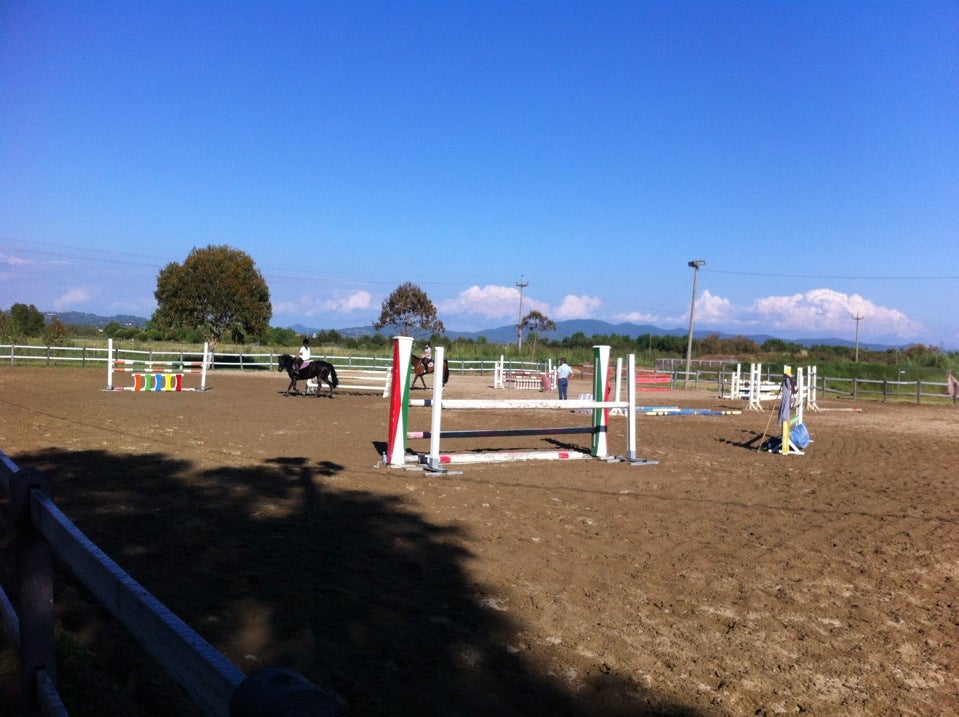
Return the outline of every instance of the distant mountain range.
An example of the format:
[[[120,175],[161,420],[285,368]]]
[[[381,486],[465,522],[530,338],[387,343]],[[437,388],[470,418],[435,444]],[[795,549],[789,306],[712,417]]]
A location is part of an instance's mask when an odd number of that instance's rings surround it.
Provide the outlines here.
[[[65,324],[70,324],[102,328],[111,323],[115,322],[123,326],[135,326],[141,329],[145,328],[148,319],[129,315],[116,315],[107,317],[83,312],[44,312],[46,319],[57,318]]]
[[[587,337],[616,335],[634,338],[648,334],[655,336],[688,336],[688,328],[664,329],[653,325],[626,323],[613,324],[605,321],[589,319],[576,319],[556,322],[556,330],[539,334],[551,340],[561,340],[580,332]],[[447,330],[444,335],[450,339],[462,338],[475,340],[484,337],[489,343],[508,344],[517,341],[517,330],[515,325],[507,325],[473,332]],[[854,341],[832,338],[785,339],[805,347],[820,345],[854,347]],[[335,330],[345,337],[355,337],[375,334],[376,330],[371,325]],[[694,338],[701,339],[714,334],[726,339],[742,335],[709,330],[694,330]],[[314,334],[321,330],[298,324],[287,327],[302,334]],[[761,344],[768,340],[779,338],[771,335],[748,335],[747,338]],[[871,350],[885,350],[890,347],[860,342],[860,348]],[[418,338],[428,338],[428,333],[413,334]]]
[[[648,334],[656,336],[687,336],[688,329],[678,328],[666,329],[646,324],[621,323],[615,324],[590,318],[556,322],[557,330],[541,334],[551,340],[560,340],[581,332],[586,337],[609,335],[636,337]],[[46,312],[45,316],[49,319],[56,317],[66,324],[86,325],[102,328],[112,322],[125,326],[135,326],[142,329],[146,326],[147,319],[129,315],[102,316],[79,312]],[[450,340],[458,338],[477,340],[484,336],[489,343],[508,344],[517,340],[517,331],[515,325],[506,325],[499,327],[470,332],[448,330],[444,333]],[[804,346],[821,345],[855,347],[854,341],[832,338],[805,338],[786,341]],[[372,325],[335,329],[343,337],[356,337],[378,333]],[[302,334],[311,335],[327,329],[296,324],[286,327]],[[717,335],[721,338],[730,338],[740,335],[707,330],[694,331],[695,338],[704,338],[711,335]],[[747,335],[748,338],[760,345],[768,340],[778,338],[770,335]],[[876,344],[865,344],[861,342],[859,348],[881,351],[892,347]],[[425,333],[418,338],[427,338]]]

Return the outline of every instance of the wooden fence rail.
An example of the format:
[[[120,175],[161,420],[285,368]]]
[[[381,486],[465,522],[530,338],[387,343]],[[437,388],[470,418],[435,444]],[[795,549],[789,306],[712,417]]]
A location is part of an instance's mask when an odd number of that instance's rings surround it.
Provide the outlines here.
[[[101,551],[52,501],[49,477],[38,471],[20,468],[0,450],[0,497],[9,496],[13,554],[17,563],[15,586],[0,586],[0,610],[4,626],[17,652],[25,714],[68,715],[56,688],[55,623],[53,593],[53,559],[55,555],[177,684],[204,714],[219,717],[320,717],[330,717],[340,712],[338,700],[293,671],[275,667],[247,676]]]

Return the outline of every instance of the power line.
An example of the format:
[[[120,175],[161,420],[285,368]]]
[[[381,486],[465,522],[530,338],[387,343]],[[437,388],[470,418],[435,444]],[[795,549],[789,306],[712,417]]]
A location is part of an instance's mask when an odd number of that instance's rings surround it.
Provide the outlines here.
[[[186,257],[162,257],[132,252],[49,243],[0,237],[0,251],[56,259],[106,263],[159,269],[171,263],[182,263]],[[373,273],[367,270],[352,272],[338,270],[334,273],[321,273],[309,270],[301,270],[284,266],[267,265],[257,261],[257,267],[263,275],[278,280],[300,280],[334,282],[345,284],[378,285],[393,285],[407,278],[409,272]],[[444,279],[436,280],[431,278],[428,283],[432,286],[461,286],[464,282],[477,283],[477,279],[445,274]]]
[[[934,280],[958,280],[959,276],[900,276],[850,275],[808,274],[790,274],[767,272],[752,272],[709,269],[705,270],[711,273],[744,276],[754,276],[770,278],[824,279],[837,280],[917,280],[921,281]]]

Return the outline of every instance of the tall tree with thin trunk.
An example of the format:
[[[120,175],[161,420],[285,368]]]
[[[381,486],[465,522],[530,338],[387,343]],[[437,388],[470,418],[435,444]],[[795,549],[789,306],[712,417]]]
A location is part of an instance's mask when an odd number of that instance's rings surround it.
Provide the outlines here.
[[[416,328],[427,333],[437,332],[442,333],[445,329],[443,322],[439,320],[436,308],[422,289],[411,282],[405,282],[395,289],[382,303],[380,317],[373,325],[378,331],[387,326],[401,327],[401,335],[409,336],[412,328]]]
[[[532,340],[532,347],[531,358],[535,357],[536,344],[538,332],[556,331],[556,326],[553,321],[537,310],[532,310],[524,317],[520,323],[521,328],[529,332],[529,336]]]

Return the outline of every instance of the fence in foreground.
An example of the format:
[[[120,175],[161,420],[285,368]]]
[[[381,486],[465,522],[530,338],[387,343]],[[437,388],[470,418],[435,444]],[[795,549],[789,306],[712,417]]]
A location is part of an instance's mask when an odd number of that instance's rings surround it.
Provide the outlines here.
[[[203,714],[218,717],[331,717],[340,713],[336,699],[291,670],[269,668],[248,677],[102,552],[57,507],[51,497],[50,479],[42,472],[20,468],[0,450],[0,496],[9,498],[10,535],[8,549],[15,563],[13,586],[0,586],[0,618],[18,656],[24,715],[69,716],[57,688],[53,572],[53,557],[59,559],[115,619],[182,689]]]

